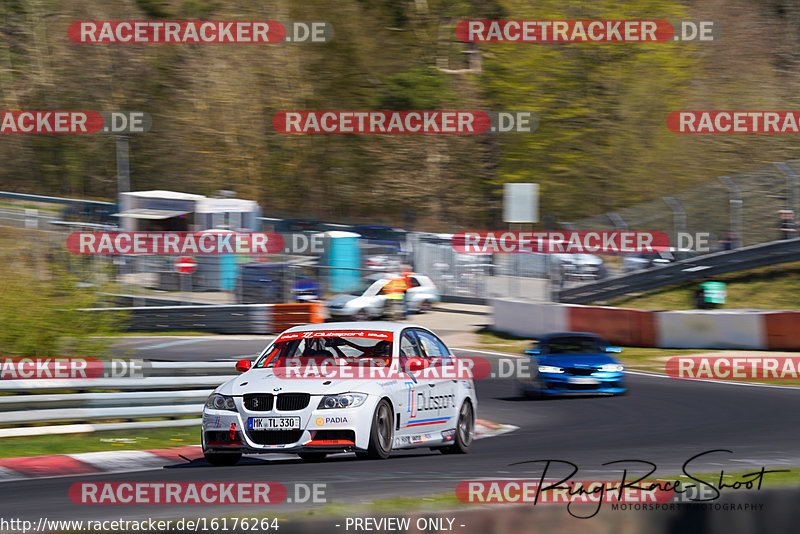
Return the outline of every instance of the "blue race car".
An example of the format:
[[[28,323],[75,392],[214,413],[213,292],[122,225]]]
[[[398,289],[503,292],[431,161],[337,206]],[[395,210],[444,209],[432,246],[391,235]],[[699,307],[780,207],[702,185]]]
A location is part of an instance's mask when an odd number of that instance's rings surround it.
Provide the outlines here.
[[[613,395],[624,394],[626,390],[623,365],[608,353],[622,353],[622,348],[610,346],[602,337],[589,333],[565,332],[549,334],[541,338],[533,349],[524,351],[531,357],[531,378],[518,381],[518,385],[521,393],[526,396],[535,396],[573,394],[602,394]]]

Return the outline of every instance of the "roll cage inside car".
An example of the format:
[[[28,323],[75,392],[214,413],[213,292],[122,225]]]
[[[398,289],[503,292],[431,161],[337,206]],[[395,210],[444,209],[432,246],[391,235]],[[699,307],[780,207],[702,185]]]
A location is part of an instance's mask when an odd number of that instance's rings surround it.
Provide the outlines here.
[[[266,348],[256,361],[254,368],[267,368],[278,367],[289,358],[334,360],[342,364],[356,363],[365,359],[384,360],[384,365],[389,365],[393,352],[393,343],[385,340],[374,340],[376,343],[369,344],[372,339],[356,338],[360,341],[367,341],[366,345],[354,342],[346,337],[329,336],[314,338],[301,338],[275,342]],[[418,327],[410,327],[404,329],[399,335],[400,346],[399,351],[400,363],[404,364],[408,359],[416,357],[426,360],[429,364],[448,361],[452,356],[449,350],[435,334]]]

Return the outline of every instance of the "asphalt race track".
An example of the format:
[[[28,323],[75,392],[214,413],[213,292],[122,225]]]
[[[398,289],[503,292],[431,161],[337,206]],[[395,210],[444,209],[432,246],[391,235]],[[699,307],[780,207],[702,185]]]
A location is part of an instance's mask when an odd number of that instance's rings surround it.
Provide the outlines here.
[[[509,465],[518,462],[547,459],[575,462],[580,469],[574,480],[619,479],[622,469],[616,466],[602,467],[605,462],[632,459],[651,461],[659,466],[654,476],[677,475],[688,458],[711,449],[728,449],[734,453],[714,453],[691,464],[692,474],[758,471],[762,465],[770,467],[800,466],[800,428],[796,423],[800,389],[676,380],[633,373],[628,378],[629,394],[619,397],[571,398],[538,401],[515,398],[511,381],[491,379],[477,381],[479,418],[519,426],[514,432],[475,441],[469,455],[444,455],[426,450],[398,453],[386,461],[360,461],[352,455],[340,455],[317,464],[304,463],[295,457],[252,456],[232,467],[210,467],[198,452],[193,462],[166,466],[162,470],[4,482],[0,484],[1,507],[22,519],[116,519],[192,517],[266,512],[255,507],[166,506],[76,505],[67,496],[70,485],[78,481],[171,482],[231,481],[297,483],[326,483],[328,498],[335,503],[356,503],[401,496],[415,497],[453,492],[459,481],[481,478],[540,478],[543,464]],[[231,359],[256,352],[263,342],[231,339],[222,346],[212,343],[184,343],[136,350],[136,357],[164,359]],[[298,508],[297,504],[275,505],[275,513]],[[148,346],[170,342],[150,339]],[[567,474],[552,467],[550,475]]]

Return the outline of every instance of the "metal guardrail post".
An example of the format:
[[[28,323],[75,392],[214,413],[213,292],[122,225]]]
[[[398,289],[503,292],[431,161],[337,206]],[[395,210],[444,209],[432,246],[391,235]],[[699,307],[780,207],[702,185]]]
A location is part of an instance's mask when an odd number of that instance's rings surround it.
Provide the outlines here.
[[[685,210],[679,201],[673,197],[663,197],[663,200],[670,206],[673,211],[674,228],[676,243],[679,235],[687,230],[687,215]]]
[[[727,176],[723,176],[718,178],[729,190],[729,203],[730,229],[732,241],[730,247],[734,249],[744,245],[743,236],[743,221],[742,217],[743,203],[741,190],[734,180]]]
[[[612,212],[607,214],[607,216],[617,230],[628,230],[629,228],[627,223],[618,212]]]
[[[130,190],[129,154],[128,136],[114,136],[116,143],[116,153],[117,175],[118,193],[129,192]]]
[[[787,209],[792,211],[795,215],[795,219],[799,212],[798,200],[800,197],[800,177],[785,161],[773,164],[787,177]]]

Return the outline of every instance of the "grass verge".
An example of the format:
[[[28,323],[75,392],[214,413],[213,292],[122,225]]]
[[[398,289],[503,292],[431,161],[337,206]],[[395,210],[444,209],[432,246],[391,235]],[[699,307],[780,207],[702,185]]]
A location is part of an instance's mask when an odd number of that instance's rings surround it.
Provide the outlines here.
[[[195,426],[168,428],[132,430],[78,434],[66,434],[22,437],[0,438],[0,458],[93,452],[117,450],[133,450],[156,449],[200,444],[200,425]]]
[[[492,330],[486,327],[483,327],[475,333],[479,336],[479,344],[468,348],[491,350],[516,354],[522,354],[523,351],[531,346],[531,339],[523,338]]]
[[[794,309],[798,307],[797,295],[800,290],[800,262],[760,268],[721,275],[714,278],[727,284],[727,296],[724,308],[789,309]],[[609,305],[632,308],[662,310],[685,310],[694,308],[693,300],[694,292],[698,286],[699,281],[666,287],[644,295],[613,300]]]

